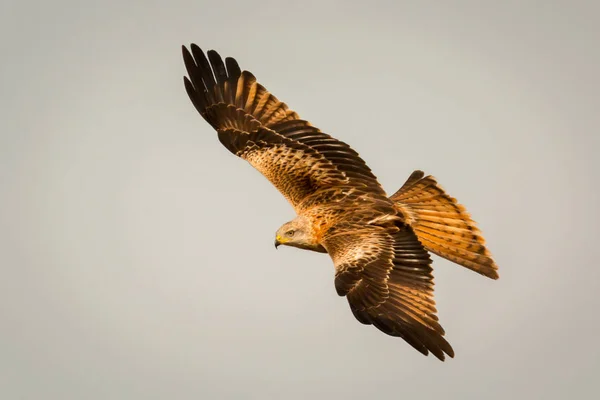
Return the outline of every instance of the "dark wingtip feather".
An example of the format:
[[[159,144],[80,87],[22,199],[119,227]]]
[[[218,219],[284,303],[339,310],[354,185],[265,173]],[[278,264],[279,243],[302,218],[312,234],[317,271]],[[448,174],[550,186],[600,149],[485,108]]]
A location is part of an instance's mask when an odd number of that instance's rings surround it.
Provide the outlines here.
[[[195,43],[191,43],[190,46],[191,51],[192,49],[192,53],[198,52],[203,53],[202,49],[196,44]]]
[[[211,67],[205,54],[200,47],[195,44],[191,44],[190,49],[196,64],[201,74],[204,85],[207,89],[210,94],[216,83]]]
[[[192,81],[196,80],[193,78],[195,78],[197,66],[192,55],[191,55],[187,49],[187,48],[183,47],[183,49],[182,53],[185,67],[189,77]],[[199,82],[195,81],[194,84],[196,85],[202,82]]]
[[[221,57],[217,51],[213,50],[208,50],[207,55],[209,60],[216,78],[218,83],[222,86],[227,78],[227,74],[225,66]]]
[[[183,78],[186,91],[192,103],[198,112],[203,116],[205,109],[205,102],[204,98],[200,93],[196,91],[192,82],[188,78],[184,76]]]
[[[226,57],[225,62],[228,74],[231,79],[237,81],[237,80],[241,75],[241,70],[238,63],[237,62],[234,58],[230,57]]]

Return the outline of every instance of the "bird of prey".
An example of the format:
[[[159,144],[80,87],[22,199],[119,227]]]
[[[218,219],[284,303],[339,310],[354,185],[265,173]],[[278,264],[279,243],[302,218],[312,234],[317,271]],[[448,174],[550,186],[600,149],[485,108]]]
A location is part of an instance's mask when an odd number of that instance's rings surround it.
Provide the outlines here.
[[[228,57],[224,61],[214,49],[205,53],[193,43],[189,50],[182,45],[184,63],[189,77],[184,77],[185,89],[197,111],[217,131],[218,139],[233,154],[247,161],[270,181],[292,205],[297,215],[295,219],[282,225],[276,232],[275,246],[285,245],[329,254],[335,266],[335,288],[338,294],[347,298],[352,312],[361,323],[373,325],[384,333],[403,339],[424,355],[431,353],[443,361],[446,355],[453,357],[455,352],[444,337],[445,332],[438,320],[433,293],[434,288],[430,252],[493,279],[498,279],[497,267],[485,245],[484,238],[463,206],[443,190],[432,176],[427,176],[421,171],[414,171],[399,190],[388,197],[372,171],[350,146],[321,131],[302,118],[258,83],[254,75],[246,70],[242,71],[235,59]]]

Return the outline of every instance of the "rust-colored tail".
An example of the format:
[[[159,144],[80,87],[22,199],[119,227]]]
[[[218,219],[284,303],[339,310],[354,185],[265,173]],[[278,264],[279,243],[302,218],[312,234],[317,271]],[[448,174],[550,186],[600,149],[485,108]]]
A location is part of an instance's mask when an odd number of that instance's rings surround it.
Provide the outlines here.
[[[497,267],[485,245],[485,241],[480,231],[463,206],[458,204],[456,200],[445,193],[432,176],[425,177],[423,171],[414,171],[406,182],[395,194],[390,197],[405,217],[407,224],[411,226],[418,238],[426,249],[431,252],[483,275],[493,279],[498,279]]]

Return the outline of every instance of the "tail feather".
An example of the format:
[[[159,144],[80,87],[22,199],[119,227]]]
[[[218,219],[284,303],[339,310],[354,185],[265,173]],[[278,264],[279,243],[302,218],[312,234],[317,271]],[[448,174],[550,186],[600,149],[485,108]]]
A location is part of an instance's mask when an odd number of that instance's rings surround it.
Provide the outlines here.
[[[404,216],[425,248],[431,252],[483,275],[493,279],[498,279],[497,266],[485,245],[485,241],[480,231],[464,207],[446,193],[432,176],[425,177],[423,171],[415,171],[398,191],[390,197]]]

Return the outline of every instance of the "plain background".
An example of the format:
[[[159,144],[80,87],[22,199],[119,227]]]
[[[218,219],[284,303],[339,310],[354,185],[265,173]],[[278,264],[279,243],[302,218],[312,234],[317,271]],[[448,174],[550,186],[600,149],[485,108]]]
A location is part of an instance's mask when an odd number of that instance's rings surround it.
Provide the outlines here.
[[[592,1],[293,1],[221,2],[189,1],[3,1],[0,7],[0,325],[0,399],[300,399],[309,398],[586,399],[599,397],[597,379],[600,367],[598,212],[600,53],[599,3]],[[358,323],[334,289],[332,263],[326,255],[273,246],[274,231],[293,216],[292,208],[258,172],[223,149],[210,126],[195,112],[183,88],[180,45],[192,42],[235,58],[279,98],[323,130],[351,144],[365,158],[389,193],[395,191],[415,168],[434,175],[447,190],[465,204],[477,220],[500,267],[500,280],[494,282],[436,257],[436,295],[440,318],[457,355],[445,363],[420,355],[407,344]]]

